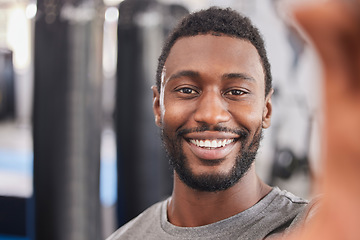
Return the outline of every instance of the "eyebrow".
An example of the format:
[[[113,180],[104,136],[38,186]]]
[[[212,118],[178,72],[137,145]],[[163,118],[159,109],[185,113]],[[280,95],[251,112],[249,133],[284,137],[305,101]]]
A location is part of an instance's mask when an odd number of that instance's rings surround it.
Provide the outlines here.
[[[176,72],[176,73],[170,76],[167,82],[169,82],[169,81],[183,77],[195,78],[200,76],[200,73],[195,71],[189,70],[184,70],[182,71]],[[250,81],[255,82],[256,80],[252,77],[247,74],[243,73],[227,73],[222,75],[222,80],[239,79],[247,80]]]
[[[247,74],[243,73],[226,73],[228,74],[224,74],[222,77],[223,80],[232,79],[241,79],[251,81],[255,81],[253,82],[257,81],[251,76]]]
[[[185,70],[177,72],[176,73],[170,76],[167,82],[169,82],[169,81],[183,77],[188,77],[193,78],[198,77],[201,75],[198,72],[190,70]]]

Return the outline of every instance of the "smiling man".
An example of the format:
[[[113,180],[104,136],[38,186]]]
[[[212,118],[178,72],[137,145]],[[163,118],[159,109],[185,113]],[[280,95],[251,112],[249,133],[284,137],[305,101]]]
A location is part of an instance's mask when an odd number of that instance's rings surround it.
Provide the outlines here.
[[[272,110],[271,98],[272,94],[270,65],[267,58],[264,44],[259,32],[248,19],[229,9],[212,8],[191,14],[184,18],[168,38],[159,60],[156,86],[153,87],[153,106],[156,124],[161,128],[163,142],[174,171],[174,186],[172,196],[165,200],[152,206],[136,218],[115,232],[109,239],[262,239],[282,236],[292,229],[305,213],[306,201],[276,187],[271,187],[263,182],[256,174],[254,161],[262,138],[262,130],[270,126]]]

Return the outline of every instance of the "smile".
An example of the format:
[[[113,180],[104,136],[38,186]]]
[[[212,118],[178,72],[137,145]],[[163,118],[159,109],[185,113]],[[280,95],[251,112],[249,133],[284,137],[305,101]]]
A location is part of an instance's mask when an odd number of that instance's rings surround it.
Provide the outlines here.
[[[198,147],[209,149],[215,149],[223,147],[230,144],[236,140],[234,139],[206,139],[202,140],[194,139],[189,139],[190,142]]]

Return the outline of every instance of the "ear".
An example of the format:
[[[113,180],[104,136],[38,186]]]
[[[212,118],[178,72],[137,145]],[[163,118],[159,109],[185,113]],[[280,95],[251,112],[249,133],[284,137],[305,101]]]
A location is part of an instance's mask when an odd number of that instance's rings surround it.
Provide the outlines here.
[[[274,91],[272,88],[267,95],[265,99],[265,104],[263,112],[263,119],[262,127],[265,129],[269,127],[270,127],[271,123],[272,109],[272,104],[271,99]]]
[[[160,100],[160,94],[157,87],[156,86],[152,86],[153,96],[153,109],[155,120],[156,125],[160,127],[161,125],[161,117]]]

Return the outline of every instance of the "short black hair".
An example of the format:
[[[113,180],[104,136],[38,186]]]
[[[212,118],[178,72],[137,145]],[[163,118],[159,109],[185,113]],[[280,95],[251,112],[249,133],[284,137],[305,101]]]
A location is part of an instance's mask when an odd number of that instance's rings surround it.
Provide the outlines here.
[[[161,87],[161,79],[162,71],[171,49],[175,43],[180,38],[206,34],[223,35],[234,37],[244,40],[249,41],[257,50],[261,60],[265,77],[265,97],[269,93],[272,87],[272,79],[269,60],[268,60],[266,51],[264,41],[258,29],[254,26],[249,18],[241,15],[237,12],[229,8],[224,9],[216,7],[211,7],[211,8],[192,13],[184,17],[169,35],[164,45],[160,56],[158,60],[158,66],[156,76],[156,85],[159,92]]]

